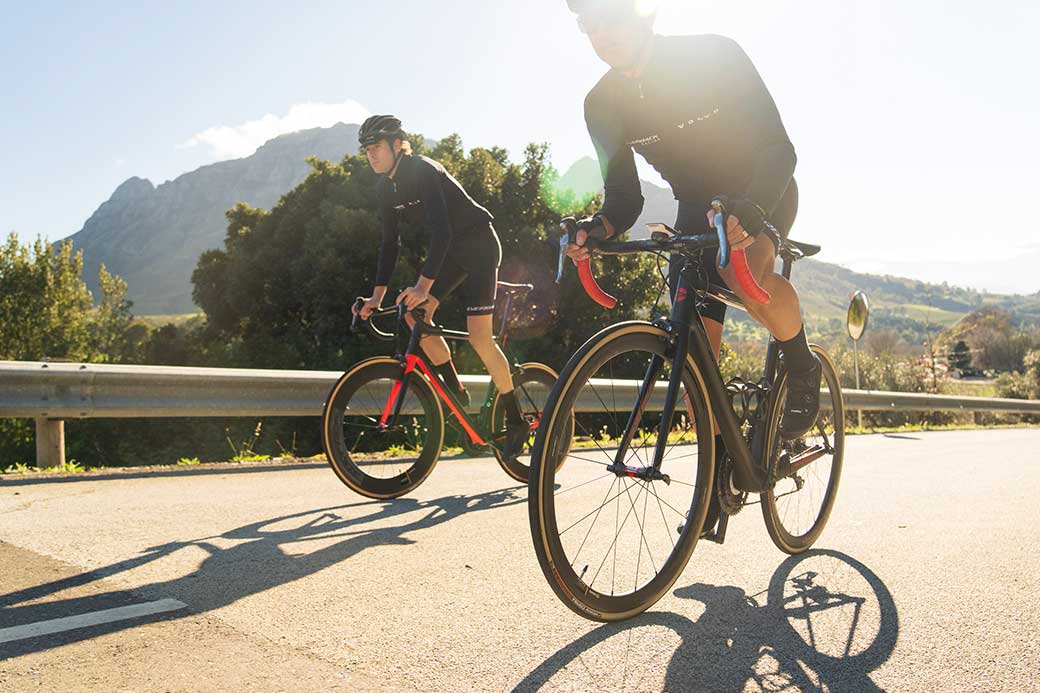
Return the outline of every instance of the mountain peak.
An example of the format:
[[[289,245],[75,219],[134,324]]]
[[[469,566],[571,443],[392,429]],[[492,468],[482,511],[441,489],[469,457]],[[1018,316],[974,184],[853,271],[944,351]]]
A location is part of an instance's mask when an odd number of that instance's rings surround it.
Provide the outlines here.
[[[138,199],[148,196],[155,190],[155,186],[148,179],[132,176],[118,186],[110,197],[110,201],[126,201]]]

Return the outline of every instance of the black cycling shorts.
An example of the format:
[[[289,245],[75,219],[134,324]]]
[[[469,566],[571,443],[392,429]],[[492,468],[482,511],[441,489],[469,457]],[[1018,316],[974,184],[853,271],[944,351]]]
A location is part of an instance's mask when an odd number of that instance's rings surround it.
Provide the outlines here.
[[[763,233],[773,244],[775,249],[779,249],[780,238],[787,238],[797,213],[798,195],[796,183],[792,180],[784,199],[779,208],[775,211],[771,220],[772,228],[767,225]],[[706,216],[707,209],[679,201],[678,213],[674,228],[681,233],[700,233],[706,230],[707,221]],[[717,249],[702,251],[701,264],[705,271],[709,282],[721,286],[727,286],[716,267]],[[709,296],[700,307],[701,316],[720,323],[724,322],[727,305]],[[670,293],[674,297],[683,263],[680,257],[676,256],[669,260],[669,281]]]
[[[443,264],[429,294],[441,302],[461,286],[467,315],[489,315],[494,313],[497,287],[498,270],[502,256],[500,243],[493,227],[488,225],[453,235]]]

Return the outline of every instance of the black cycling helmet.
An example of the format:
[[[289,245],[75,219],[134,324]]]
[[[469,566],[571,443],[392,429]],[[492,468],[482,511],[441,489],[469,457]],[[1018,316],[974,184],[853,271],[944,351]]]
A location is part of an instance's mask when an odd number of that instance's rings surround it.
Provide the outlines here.
[[[375,143],[381,140],[390,140],[403,138],[402,122],[393,115],[373,115],[365,120],[359,129],[358,138],[360,145],[364,147]]]

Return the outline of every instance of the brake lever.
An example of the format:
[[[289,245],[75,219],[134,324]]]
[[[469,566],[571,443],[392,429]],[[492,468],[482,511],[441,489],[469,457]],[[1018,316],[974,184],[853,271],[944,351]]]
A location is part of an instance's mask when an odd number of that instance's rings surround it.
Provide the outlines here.
[[[571,239],[572,234],[577,228],[576,220],[572,217],[566,217],[560,221],[560,232],[558,262],[556,281],[557,285],[561,283],[563,278],[565,269],[566,251]]]

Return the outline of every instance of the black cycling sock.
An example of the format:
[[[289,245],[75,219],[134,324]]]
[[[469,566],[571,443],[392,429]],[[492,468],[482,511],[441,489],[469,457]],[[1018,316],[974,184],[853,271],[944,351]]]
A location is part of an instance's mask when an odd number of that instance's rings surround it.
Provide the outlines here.
[[[442,364],[433,366],[434,369],[448,387],[458,394],[465,391],[460,381],[452,360],[449,360]]]
[[[504,407],[505,417],[507,424],[511,424],[520,423],[524,421],[521,409],[514,390],[500,394],[500,401]]]
[[[809,347],[803,324],[798,334],[790,340],[778,342],[786,362],[788,373],[806,373],[814,367],[815,359]]]

